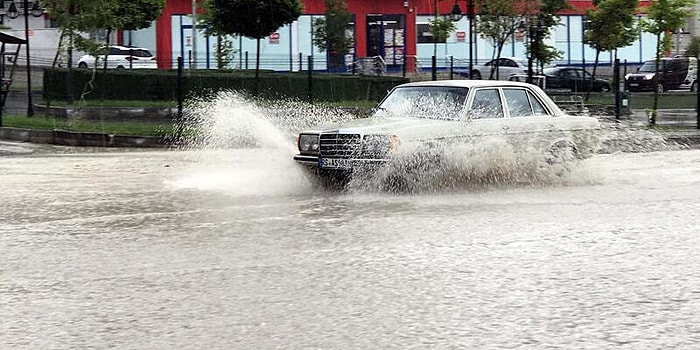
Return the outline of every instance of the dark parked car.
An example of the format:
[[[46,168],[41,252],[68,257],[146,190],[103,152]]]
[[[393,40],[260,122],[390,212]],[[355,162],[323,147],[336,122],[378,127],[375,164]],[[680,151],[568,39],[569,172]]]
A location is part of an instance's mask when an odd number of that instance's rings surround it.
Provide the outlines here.
[[[696,82],[698,65],[698,60],[694,57],[665,57],[659,59],[657,72],[657,64],[655,59],[645,61],[636,73],[630,73],[625,76],[625,83],[628,91],[657,91],[662,92],[675,89],[688,89],[695,92],[698,83]]]
[[[592,74],[580,67],[554,67],[550,68],[544,68],[543,73],[546,77],[546,89],[568,89],[574,92],[580,92],[587,91],[592,79]],[[593,82],[592,91],[599,92],[606,92],[611,90],[611,86],[609,82],[602,79],[596,78]]]

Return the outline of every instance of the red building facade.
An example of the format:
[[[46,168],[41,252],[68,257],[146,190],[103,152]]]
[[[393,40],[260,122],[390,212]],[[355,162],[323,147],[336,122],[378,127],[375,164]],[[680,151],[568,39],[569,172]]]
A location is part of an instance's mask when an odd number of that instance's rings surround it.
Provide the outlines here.
[[[458,4],[466,15],[469,0],[346,0],[349,11],[354,15],[354,56],[359,57],[368,57],[378,55],[386,56],[388,61],[396,60],[399,56],[414,57],[418,54],[417,46],[420,42],[417,19],[422,16],[433,16],[437,5],[438,14],[446,14],[450,12],[454,4]],[[173,41],[174,30],[173,21],[174,16],[190,16],[193,10],[192,0],[167,0],[162,16],[156,21],[156,50],[161,58],[159,63],[162,68],[172,68],[172,59],[162,54],[177,51],[177,40]],[[325,9],[324,0],[303,0],[303,15],[323,15]],[[582,16],[587,8],[592,7],[592,1],[584,1],[570,0],[572,8],[559,15]],[[649,1],[644,0],[640,3],[645,6]],[[386,36],[395,36],[390,39]]]

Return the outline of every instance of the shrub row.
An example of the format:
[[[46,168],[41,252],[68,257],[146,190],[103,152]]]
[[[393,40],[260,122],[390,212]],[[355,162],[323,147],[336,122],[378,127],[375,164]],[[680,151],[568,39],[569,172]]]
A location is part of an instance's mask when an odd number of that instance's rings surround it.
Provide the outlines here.
[[[177,100],[178,93],[177,72],[172,70],[111,70],[104,72],[100,70],[96,72],[92,83],[93,72],[89,70],[46,69],[44,73],[43,90],[44,98],[52,100],[75,100],[84,95],[84,99],[97,100],[113,100],[172,101]],[[306,100],[309,96],[309,86],[313,87],[311,97],[318,101],[364,100],[377,101],[383,97],[390,88],[409,80],[399,77],[375,77],[314,73],[310,82],[308,72],[294,73],[278,73],[266,71],[260,74],[258,96],[265,98],[289,98]],[[255,88],[255,77],[252,71],[198,71],[194,72],[184,71],[181,82],[183,97],[189,97],[220,90],[232,90],[252,94]]]

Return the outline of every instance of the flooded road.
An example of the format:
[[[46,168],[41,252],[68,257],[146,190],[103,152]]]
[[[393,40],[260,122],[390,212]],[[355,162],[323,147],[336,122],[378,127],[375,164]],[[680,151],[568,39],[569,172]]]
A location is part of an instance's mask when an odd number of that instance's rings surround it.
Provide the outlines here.
[[[26,145],[4,145],[10,154],[0,157],[0,193],[3,217],[0,230],[0,348],[25,349],[115,348],[126,349],[638,349],[694,349],[700,340],[700,150],[602,154],[588,160],[562,183],[498,186],[413,194],[394,194],[372,191],[326,192],[314,188],[285,153],[253,149],[210,151],[97,151],[47,147],[21,152]]]

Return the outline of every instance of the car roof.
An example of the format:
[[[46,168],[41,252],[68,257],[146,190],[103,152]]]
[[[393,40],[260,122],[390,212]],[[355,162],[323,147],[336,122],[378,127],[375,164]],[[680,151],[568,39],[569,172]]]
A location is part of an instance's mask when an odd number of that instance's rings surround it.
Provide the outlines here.
[[[139,47],[133,47],[117,45],[111,45],[110,48],[114,48],[122,50],[148,50],[147,48]]]
[[[517,87],[534,87],[535,85],[523,82],[492,80],[441,80],[437,81],[426,81],[406,83],[396,86],[399,87],[412,87],[423,86],[446,87],[463,87],[467,88],[490,87],[502,87],[506,86]]]

